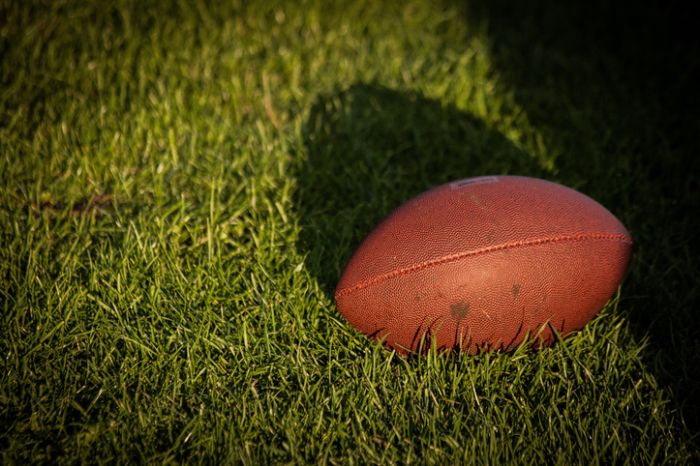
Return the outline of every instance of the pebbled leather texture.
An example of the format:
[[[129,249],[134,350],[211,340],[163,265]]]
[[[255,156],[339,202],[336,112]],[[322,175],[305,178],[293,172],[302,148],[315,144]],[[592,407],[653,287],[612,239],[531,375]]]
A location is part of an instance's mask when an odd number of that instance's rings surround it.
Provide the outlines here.
[[[459,349],[473,353],[481,349],[513,349],[528,335],[536,335],[544,345],[553,342],[552,327],[563,334],[582,328],[604,305],[622,281],[630,260],[632,241],[629,233],[617,218],[594,200],[570,188],[540,179],[512,176],[492,176],[466,179],[436,187],[403,204],[378,225],[360,245],[346,266],[336,289],[336,305],[348,322],[367,335],[383,340],[386,345],[403,352],[417,351],[423,339],[423,348],[432,343],[442,349]]]

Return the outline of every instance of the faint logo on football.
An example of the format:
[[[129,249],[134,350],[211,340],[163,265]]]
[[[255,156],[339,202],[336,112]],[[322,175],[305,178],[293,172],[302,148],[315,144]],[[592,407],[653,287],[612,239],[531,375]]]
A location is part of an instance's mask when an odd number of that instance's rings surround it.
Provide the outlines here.
[[[483,177],[478,177],[465,179],[453,182],[450,185],[452,189],[460,189],[469,186],[485,184],[494,183],[498,182],[498,177],[494,176],[485,176]]]

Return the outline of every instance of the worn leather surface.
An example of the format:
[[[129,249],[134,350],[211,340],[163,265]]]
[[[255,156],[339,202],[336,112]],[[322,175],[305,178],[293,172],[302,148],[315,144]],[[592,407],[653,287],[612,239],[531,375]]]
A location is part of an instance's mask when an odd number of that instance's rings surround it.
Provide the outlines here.
[[[552,182],[524,177],[499,176],[466,179],[437,187],[407,202],[393,212],[368,235],[347,264],[336,290],[336,305],[348,322],[366,334],[383,340],[388,346],[402,351],[417,350],[422,340],[446,349],[457,348],[471,352],[481,349],[511,349],[528,336],[537,334],[544,344],[553,341],[551,327],[564,334],[579,329],[596,314],[619,286],[629,263],[632,241],[625,227],[604,207],[583,194]]]

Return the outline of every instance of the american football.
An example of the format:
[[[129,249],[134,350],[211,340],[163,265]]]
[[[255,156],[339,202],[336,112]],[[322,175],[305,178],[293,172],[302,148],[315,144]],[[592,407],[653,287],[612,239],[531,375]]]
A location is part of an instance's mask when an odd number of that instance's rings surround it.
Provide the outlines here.
[[[472,353],[491,350],[511,350],[528,338],[535,340],[537,345],[550,345],[557,334],[564,335],[581,328],[596,315],[618,288],[628,267],[632,248],[631,235],[617,218],[596,201],[570,188],[545,180],[515,176],[485,176],[448,183],[421,194],[397,208],[368,235],[352,256],[341,276],[335,294],[337,307],[348,322],[363,333],[402,353],[419,351],[434,346],[441,350],[457,350]]]

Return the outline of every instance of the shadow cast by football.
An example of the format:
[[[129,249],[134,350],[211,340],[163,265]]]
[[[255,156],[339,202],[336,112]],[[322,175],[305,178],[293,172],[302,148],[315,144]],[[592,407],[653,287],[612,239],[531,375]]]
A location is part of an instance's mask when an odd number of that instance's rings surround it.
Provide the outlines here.
[[[516,147],[501,134],[467,112],[411,92],[402,92],[375,85],[357,84],[335,94],[321,96],[313,107],[305,126],[306,160],[300,169],[296,202],[302,228],[299,247],[306,259],[306,265],[331,300],[342,269],[355,248],[376,223],[405,201],[427,189],[451,180],[490,174],[513,174],[542,177],[547,173],[534,158]]]

